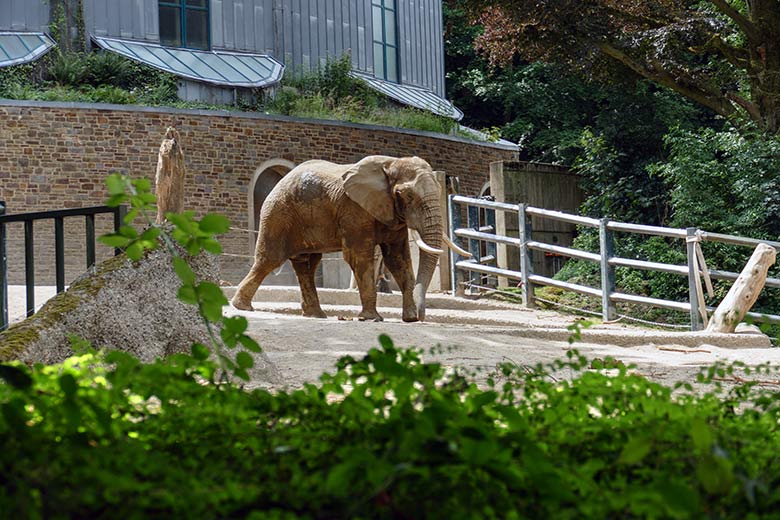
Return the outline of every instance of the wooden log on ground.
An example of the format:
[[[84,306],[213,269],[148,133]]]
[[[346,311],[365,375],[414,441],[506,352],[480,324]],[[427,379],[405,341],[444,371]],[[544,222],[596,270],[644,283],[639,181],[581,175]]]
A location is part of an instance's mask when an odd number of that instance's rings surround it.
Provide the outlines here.
[[[756,301],[765,284],[768,270],[776,261],[776,250],[771,246],[764,244],[759,244],[745,267],[736,280],[728,293],[714,313],[707,327],[707,332],[726,333],[733,333],[740,322]]]
[[[155,180],[158,212],[156,220],[157,224],[162,224],[165,219],[165,214],[169,212],[178,213],[183,211],[185,166],[183,152],[180,145],[180,137],[176,129],[172,127],[168,127],[160,147]]]

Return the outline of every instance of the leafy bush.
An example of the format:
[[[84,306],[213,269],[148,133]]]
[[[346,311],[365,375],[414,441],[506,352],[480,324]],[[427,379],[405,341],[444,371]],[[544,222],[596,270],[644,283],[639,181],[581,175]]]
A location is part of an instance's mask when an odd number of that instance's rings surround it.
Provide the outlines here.
[[[585,369],[587,362],[573,354],[571,361],[527,369],[503,366],[486,390],[439,365],[422,363],[420,351],[397,349],[387,337],[379,337],[383,348],[371,350],[364,359],[342,358],[335,374],[322,376],[320,384],[289,392],[245,391],[231,384],[202,384],[214,377],[215,365],[183,354],[145,366],[124,353],[97,354],[89,351],[53,367],[2,366],[0,436],[4,440],[0,466],[6,484],[0,491],[0,509],[16,517],[284,517],[324,518],[363,517],[499,518],[718,517],[773,516],[780,505],[777,487],[780,408],[777,391],[758,391],[749,383],[727,392],[696,393],[664,387],[631,373],[619,362],[601,359],[597,366],[611,366],[615,375]],[[712,368],[708,377],[728,378],[733,368]]]

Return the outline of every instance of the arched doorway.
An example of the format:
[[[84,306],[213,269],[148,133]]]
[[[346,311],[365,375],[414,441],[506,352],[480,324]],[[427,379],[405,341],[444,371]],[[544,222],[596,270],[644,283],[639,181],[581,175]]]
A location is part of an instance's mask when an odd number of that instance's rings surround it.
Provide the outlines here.
[[[267,197],[279,181],[296,165],[292,162],[282,159],[272,159],[264,163],[255,171],[248,194],[249,198],[249,228],[253,231],[257,231],[261,208]],[[262,285],[278,285],[293,286],[297,285],[297,279],[289,261],[265,278]],[[255,246],[256,234],[251,234],[250,251],[253,256]]]

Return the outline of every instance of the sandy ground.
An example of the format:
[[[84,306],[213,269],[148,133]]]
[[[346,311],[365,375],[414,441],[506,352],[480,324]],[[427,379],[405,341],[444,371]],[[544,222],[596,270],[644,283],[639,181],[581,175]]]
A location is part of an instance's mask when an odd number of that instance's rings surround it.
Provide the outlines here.
[[[378,345],[378,335],[387,333],[398,346],[416,346],[426,351],[424,359],[474,371],[478,381],[484,381],[503,361],[527,367],[565,358],[567,351],[574,348],[590,359],[610,356],[628,364],[636,364],[638,372],[654,380],[668,384],[684,381],[694,382],[699,369],[720,361],[724,362],[741,361],[752,366],[769,362],[780,365],[780,348],[750,348],[751,339],[743,336],[744,341],[724,343],[746,345],[748,348],[725,348],[702,341],[689,342],[687,347],[679,339],[692,334],[655,332],[623,325],[601,325],[583,332],[584,340],[570,344],[567,340],[572,333],[565,328],[578,318],[545,311],[480,308],[476,303],[471,309],[449,309],[429,310],[429,315],[449,318],[442,322],[404,323],[394,315],[396,308],[379,308],[386,320],[379,323],[337,319],[358,312],[358,306],[342,305],[322,305],[329,319],[299,317],[296,303],[254,302],[255,312],[248,312],[226,307],[226,314],[246,316],[250,323],[249,334],[259,341],[269,358],[279,369],[286,385],[294,387],[306,382],[315,382],[321,373],[331,371],[337,359],[343,355],[359,356]],[[444,351],[437,354],[428,353],[432,347],[444,347]],[[613,334],[614,341],[604,341],[604,334]],[[646,341],[648,332],[654,341]],[[510,318],[514,319],[513,325],[507,325]],[[486,324],[491,320],[499,324]]]
[[[780,348],[766,348],[766,338],[746,335],[711,336],[649,330],[623,324],[599,325],[583,331],[582,340],[570,345],[567,340],[572,333],[566,328],[580,318],[544,310],[531,310],[493,302],[463,300],[441,295],[429,297],[428,322],[405,324],[400,319],[395,296],[381,298],[379,311],[385,318],[384,322],[361,322],[353,318],[359,311],[356,293],[344,291],[320,291],[320,297],[328,320],[301,317],[295,289],[261,288],[256,297],[254,313],[225,307],[225,314],[246,316],[250,323],[249,334],[259,342],[282,375],[282,386],[292,388],[307,382],[316,382],[321,374],[333,370],[337,358],[346,355],[359,356],[378,345],[378,335],[387,333],[399,347],[415,346],[425,350],[424,359],[475,371],[477,380],[485,380],[500,363],[508,362],[521,366],[531,366],[564,358],[568,349],[575,348],[590,359],[610,356],[629,364],[636,364],[638,372],[658,381],[670,384],[680,381],[694,381],[699,369],[719,361],[727,362],[740,361],[750,365],[769,363],[780,366]],[[9,306],[11,318],[22,319],[25,307],[25,291],[23,286],[10,286]],[[56,292],[50,287],[38,287],[36,291],[36,308]],[[428,353],[432,347],[444,347],[438,355]]]

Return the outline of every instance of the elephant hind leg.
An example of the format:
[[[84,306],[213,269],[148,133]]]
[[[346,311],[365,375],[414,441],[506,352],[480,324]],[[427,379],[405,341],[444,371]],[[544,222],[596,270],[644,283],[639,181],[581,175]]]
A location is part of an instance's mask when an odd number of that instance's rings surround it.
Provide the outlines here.
[[[321,318],[327,318],[327,315],[322,310],[319,302],[314,279],[316,270],[322,257],[320,253],[301,255],[291,258],[292,264],[299,282],[302,300],[302,310],[303,316]]]
[[[236,292],[230,303],[237,309],[252,311],[252,299],[258,288],[266,276],[279,266],[283,264],[286,259],[281,257],[270,258],[265,255],[257,255],[253,265],[249,272],[241,282],[238,287]]]

